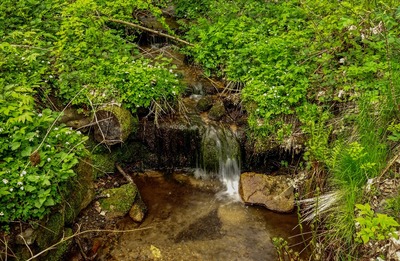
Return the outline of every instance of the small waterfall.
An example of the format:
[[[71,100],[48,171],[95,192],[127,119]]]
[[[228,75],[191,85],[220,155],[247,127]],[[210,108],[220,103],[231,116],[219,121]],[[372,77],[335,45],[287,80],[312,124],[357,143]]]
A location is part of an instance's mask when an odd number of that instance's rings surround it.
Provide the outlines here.
[[[240,197],[238,193],[240,174],[240,146],[234,134],[229,129],[225,129],[215,126],[207,126],[202,139],[201,168],[196,171],[195,174],[197,178],[203,178],[214,177],[219,179],[225,187],[225,190],[218,193],[217,197],[228,197],[235,200],[240,200]]]

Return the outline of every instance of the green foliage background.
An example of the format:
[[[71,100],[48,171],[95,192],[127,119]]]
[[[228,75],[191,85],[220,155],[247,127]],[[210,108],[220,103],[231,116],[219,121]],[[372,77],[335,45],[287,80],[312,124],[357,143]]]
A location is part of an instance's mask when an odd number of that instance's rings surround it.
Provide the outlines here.
[[[323,228],[331,231],[319,243],[332,260],[355,259],[358,246],[355,242],[355,204],[370,200],[363,192],[367,182],[380,175],[392,153],[393,140],[398,142],[395,127],[398,122],[398,101],[400,86],[400,37],[400,4],[396,1],[333,1],[321,0],[257,1],[253,0],[219,1],[207,0],[191,2],[176,0],[177,10],[182,19],[192,18],[187,26],[187,39],[195,45],[186,51],[193,56],[195,61],[203,65],[206,74],[223,78],[226,82],[241,83],[236,86],[244,86],[241,93],[245,108],[248,112],[249,135],[262,144],[273,140],[284,143],[301,134],[306,140],[306,150],[304,156],[306,168],[315,184],[309,188],[311,195],[315,189],[340,191],[334,211],[322,223]],[[392,129],[394,135],[388,137]]]

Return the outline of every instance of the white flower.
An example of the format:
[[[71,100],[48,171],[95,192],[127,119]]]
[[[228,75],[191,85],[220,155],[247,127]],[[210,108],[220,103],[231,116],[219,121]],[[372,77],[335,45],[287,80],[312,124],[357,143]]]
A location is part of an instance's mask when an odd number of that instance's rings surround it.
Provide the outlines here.
[[[25,57],[20,58],[23,60],[25,60]]]
[[[51,158],[47,158],[47,161],[50,162],[51,160]]]
[[[19,186],[22,186],[23,184],[24,183],[20,181],[16,184]]]
[[[28,173],[24,170],[23,170],[20,175],[21,177],[27,174]]]
[[[69,142],[65,142],[66,146],[67,145],[71,144]]]
[[[6,179],[4,179],[2,180],[4,184],[7,184],[9,181]]]
[[[40,114],[39,112],[38,117],[42,117],[43,116],[41,112]]]
[[[81,133],[81,131],[77,131],[77,134],[80,135]]]
[[[53,76],[51,75],[49,75],[49,78],[53,78]]]
[[[22,186],[21,185],[20,190],[24,190],[24,187]]]
[[[61,135],[59,134],[57,134],[56,137],[57,138]]]
[[[60,129],[57,127],[55,127],[54,130],[57,131]]]
[[[67,131],[65,132],[67,135],[71,134],[71,131]]]
[[[52,146],[48,144],[47,143],[46,147],[49,148]]]
[[[12,192],[13,190],[13,188],[10,188],[9,191]]]
[[[4,213],[2,212],[0,212],[0,216],[4,216]]]

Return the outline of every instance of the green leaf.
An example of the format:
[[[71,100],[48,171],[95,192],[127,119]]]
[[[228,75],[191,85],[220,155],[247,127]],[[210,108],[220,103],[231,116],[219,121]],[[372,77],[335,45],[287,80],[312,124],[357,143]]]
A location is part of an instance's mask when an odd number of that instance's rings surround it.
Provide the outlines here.
[[[11,150],[15,150],[19,148],[21,146],[21,142],[14,142],[12,143],[11,144]]]
[[[32,152],[32,147],[28,146],[26,147],[21,152],[21,156],[24,157],[30,156]]]

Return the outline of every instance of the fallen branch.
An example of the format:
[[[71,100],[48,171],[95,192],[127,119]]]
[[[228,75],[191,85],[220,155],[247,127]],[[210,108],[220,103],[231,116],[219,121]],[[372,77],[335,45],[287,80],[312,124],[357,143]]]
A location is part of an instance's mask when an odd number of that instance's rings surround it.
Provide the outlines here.
[[[160,32],[156,30],[151,29],[143,26],[125,21],[117,19],[109,18],[108,20],[112,22],[123,24],[128,26],[133,27],[138,29],[156,34],[173,40],[190,46],[194,46],[194,45],[186,41],[174,36]]]
[[[118,163],[115,163],[115,165],[117,169],[125,178],[130,184],[134,184],[134,182],[132,178],[120,167]]]
[[[57,246],[77,236],[88,233],[95,232],[104,232],[119,233],[134,232],[149,229],[152,227],[147,227],[145,228],[141,228],[130,230],[96,230],[98,229],[92,230],[88,230],[80,232],[77,232],[72,235],[67,237],[63,237],[60,241],[47,248],[26,260],[27,261],[33,260],[46,252],[53,249]]]

